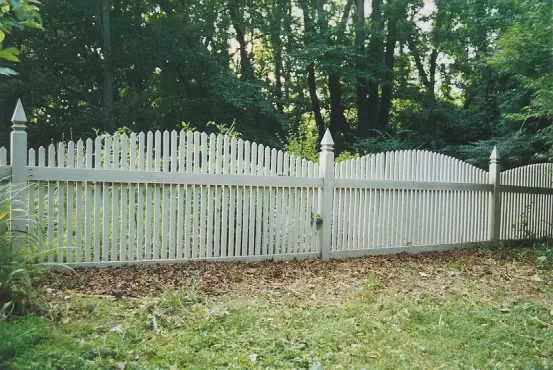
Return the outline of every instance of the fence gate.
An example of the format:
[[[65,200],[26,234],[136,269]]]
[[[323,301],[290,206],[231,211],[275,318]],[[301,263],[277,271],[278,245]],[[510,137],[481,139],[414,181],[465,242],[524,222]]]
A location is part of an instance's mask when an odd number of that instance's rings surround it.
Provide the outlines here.
[[[356,255],[356,251],[372,249],[385,253],[398,248],[415,249],[426,246],[439,247],[488,240],[489,208],[488,203],[490,189],[487,172],[451,157],[436,153],[418,150],[414,151],[398,151],[375,154],[335,164],[335,169],[332,236],[332,251],[334,255]]]

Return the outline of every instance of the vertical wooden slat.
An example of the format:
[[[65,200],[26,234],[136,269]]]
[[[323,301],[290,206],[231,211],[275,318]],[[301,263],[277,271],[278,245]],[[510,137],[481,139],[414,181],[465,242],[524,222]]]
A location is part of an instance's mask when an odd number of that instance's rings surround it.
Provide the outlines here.
[[[263,232],[262,239],[262,254],[266,255],[270,253],[271,246],[270,237],[270,230],[272,227],[270,223],[270,219],[269,215],[274,210],[270,206],[272,199],[272,191],[268,188],[266,186],[263,190],[263,207],[262,228]],[[263,176],[270,176],[271,164],[271,151],[269,147],[266,147],[264,154],[264,169]]]
[[[110,227],[111,222],[109,218],[110,213],[109,198],[110,192],[108,183],[104,182],[102,196],[103,194],[102,205],[102,225],[103,229],[102,236],[102,261],[109,261],[109,256],[108,254]],[[105,136],[104,141],[103,153],[102,157],[104,169],[110,169],[110,164],[111,146],[112,140],[110,136]]]
[[[36,199],[35,190],[39,184],[33,182],[28,184],[27,189],[27,211],[28,215],[27,226],[27,232],[29,236],[33,236],[35,234],[35,229],[37,229],[37,225],[35,220],[38,220],[36,208]],[[28,150],[28,166],[32,167],[36,166],[36,151],[32,148]],[[37,261],[36,251],[30,247],[29,252],[30,256],[29,257],[33,263]]]
[[[214,224],[213,226],[214,218],[214,192],[217,187],[209,185],[206,190],[207,192],[207,227],[206,236],[207,250],[206,248],[207,257],[213,257],[214,243]],[[215,173],[216,147],[216,137],[214,133],[209,136],[209,146],[208,171],[211,175]]]
[[[283,221],[282,210],[283,192],[283,188],[277,186],[276,191],[275,226],[275,254],[281,254],[283,249],[282,242],[282,225]],[[279,150],[277,153],[277,160],[276,175],[281,177],[283,170],[283,152]]]
[[[242,189],[244,195],[243,200],[242,223],[241,227],[237,230],[241,233],[241,238],[242,242],[241,247],[241,256],[248,256],[249,254],[248,235],[249,237],[249,224],[250,200],[249,196],[250,194],[250,190],[248,186],[244,186]],[[243,145],[244,145],[244,157],[242,173],[249,176],[251,168],[251,145],[249,141],[245,141]]]
[[[269,237],[268,254],[276,254],[276,245],[275,243],[276,239],[275,235],[276,229],[276,222],[275,218],[276,208],[276,197],[278,197],[278,193],[276,188],[272,187],[269,190],[270,203],[269,206],[269,218],[267,224],[269,231]],[[270,155],[270,176],[276,176],[277,172],[277,153],[276,149],[272,149]]]
[[[48,262],[50,263],[54,262],[54,255],[55,247],[54,243],[55,235],[54,222],[56,216],[54,212],[55,202],[55,195],[56,183],[51,180],[48,184],[48,225],[47,229],[48,249]],[[55,146],[51,143],[48,148],[48,167],[51,168],[56,166],[55,160],[56,154]]]
[[[83,188],[88,188],[87,183],[83,182],[77,182],[76,187],[76,196],[75,219],[75,248],[76,252],[75,257],[76,262],[82,262],[83,258],[83,239],[82,224],[84,218],[85,224],[90,224],[92,221],[92,213],[86,213],[83,216]],[[86,167],[84,156],[84,144],[82,140],[78,140],[76,151],[76,168],[81,168]],[[85,247],[84,254],[86,255],[90,252]],[[86,191],[84,195],[86,198]]]
[[[169,214],[168,245],[168,259],[175,259],[175,247],[177,237],[176,234],[177,227],[176,223],[177,215],[177,201],[178,189],[181,186],[169,185],[169,197],[170,201],[169,208]],[[175,173],[178,171],[178,134],[174,129],[171,133],[171,139],[170,150],[171,154],[170,163],[170,172]]]
[[[145,233],[144,228],[145,224],[144,217],[144,209],[146,201],[145,196],[148,185],[138,183],[136,186],[137,193],[136,228],[136,248],[135,259],[140,261],[144,258],[145,248]],[[146,138],[144,133],[140,132],[138,135],[137,154],[137,164],[136,169],[145,173],[146,169],[145,159],[146,153],[146,149],[145,142]]]
[[[176,251],[175,258],[179,259],[183,258],[183,250],[184,228],[184,219],[185,215],[184,210],[184,203],[185,187],[180,184],[177,188],[177,193],[176,195],[178,199],[177,206],[176,229]],[[178,150],[178,167],[177,169],[179,173],[184,173],[186,169],[185,165],[186,151],[186,132],[183,130],[181,130],[179,135]]]
[[[38,262],[43,264],[46,251],[49,247],[45,245],[44,235],[43,231],[47,230],[42,223],[46,218],[45,207],[47,187],[47,183],[41,181],[38,184],[38,217],[37,219],[39,223],[38,242]],[[46,156],[45,149],[42,145],[38,151],[38,167],[46,167]]]
[[[101,221],[101,207],[103,186],[98,182],[94,184],[94,224],[93,228],[94,242],[94,249],[92,258],[94,262],[100,261],[102,256],[101,251],[102,250],[101,235],[102,228]],[[102,137],[97,137],[94,142],[94,169],[101,169],[102,145]],[[87,154],[87,163],[90,161]],[[89,230],[89,234],[92,235],[92,230]],[[88,150],[88,144],[87,146],[87,152]]]
[[[111,215],[111,248],[110,261],[118,261],[119,233],[119,228],[120,224],[119,219],[119,201],[120,203],[119,191],[120,185],[112,182],[111,187],[111,197],[112,202],[111,207],[112,210]],[[113,148],[112,156],[111,169],[116,170],[120,169],[120,135],[114,135],[112,139],[112,150]]]
[[[236,220],[235,245],[235,256],[243,256],[242,236],[242,232],[243,202],[243,197],[244,187],[240,186],[236,186],[236,212],[235,216]],[[237,145],[237,152],[236,173],[240,175],[243,173],[244,165],[244,142],[239,138]]]
[[[136,232],[135,232],[137,224],[135,217],[137,211],[135,202],[137,195],[140,191],[139,184],[128,183],[128,237],[127,260],[132,261],[136,260],[138,246]],[[128,168],[129,171],[137,171],[137,137],[136,133],[132,133],[129,137],[128,148],[129,165]]]
[[[238,187],[236,186],[229,186],[229,206],[228,210],[229,212],[228,235],[228,247],[227,256],[236,256],[234,248],[235,244],[235,237],[234,233],[236,228],[235,223],[236,206],[235,202],[236,194]],[[235,174],[237,165],[237,142],[235,138],[232,138],[230,144],[230,155],[229,174]]]
[[[158,212],[158,209],[153,210],[153,199],[155,196],[155,185],[145,184],[145,220],[144,243],[144,259],[149,260],[153,259],[152,249],[153,251],[152,228],[152,212]],[[152,171],[154,167],[153,165],[154,159],[153,155],[154,147],[154,141],[155,141],[153,133],[150,130],[146,135],[146,148],[145,167],[146,171]]]
[[[170,216],[170,204],[169,200],[170,194],[170,185],[162,184],[160,185],[161,193],[161,212],[160,216],[161,220],[161,234],[160,259],[167,259],[168,255],[168,241],[169,237],[168,232],[168,224]],[[169,172],[170,166],[170,134],[166,129],[163,133],[162,156],[162,171],[165,173]]]
[[[119,220],[120,224],[119,243],[119,261],[128,261],[130,256],[127,250],[127,240],[128,236],[127,232],[129,209],[128,189],[131,184],[120,184],[118,186],[120,198],[120,211]],[[129,171],[129,166],[130,156],[128,144],[128,137],[126,134],[122,134],[120,138],[120,169],[123,171]],[[132,240],[128,243],[132,245],[133,241]]]
[[[89,221],[84,223],[84,261],[89,263],[92,259],[94,257],[90,255],[94,252],[91,250],[92,242],[92,235],[93,225],[97,222],[95,213],[93,215],[93,191],[94,185],[88,183],[83,184],[85,191],[84,211],[85,217],[89,217]],[[93,168],[93,160],[94,148],[92,139],[88,138],[86,141],[84,151],[84,168],[91,169]],[[80,237],[79,233],[77,233],[77,237]]]
[[[160,258],[161,237],[160,233],[162,218],[161,198],[162,194],[162,185],[152,185],[153,197],[153,227],[152,250],[152,259],[156,260]],[[163,156],[162,147],[162,135],[159,130],[154,133],[154,149],[155,153],[154,164],[154,171],[159,172],[162,170],[162,160]]]
[[[64,242],[64,228],[66,213],[65,191],[66,189],[65,182],[61,181],[58,181],[58,202],[57,209],[58,213],[57,224],[57,263],[64,263],[64,256],[66,253],[65,249],[66,244]],[[57,157],[57,167],[61,168],[65,167],[65,144],[61,142],[58,144]]]
[[[222,186],[222,188],[221,224],[221,257],[224,257],[228,255],[228,231],[232,225],[228,222],[229,208],[229,195],[230,186]],[[228,136],[223,137],[223,155],[222,170],[222,174],[229,174],[230,157],[229,159],[230,147],[230,140]]]
[[[248,190],[249,194],[249,206],[248,235],[248,255],[255,255],[255,249],[256,247],[254,238],[256,225],[255,220],[255,213],[256,201],[259,202],[259,199],[256,199],[256,193],[257,187],[250,186]],[[252,175],[256,175],[257,157],[257,144],[252,142],[251,147],[251,156],[249,174]]]
[[[256,212],[255,235],[255,249],[254,254],[258,255],[262,254],[262,234],[264,233],[262,219],[263,213],[262,209],[267,200],[263,196],[264,192],[263,188],[256,187]],[[264,147],[261,143],[258,147],[257,162],[256,174],[259,176],[264,176],[264,158],[265,151]]]
[[[214,209],[215,214],[214,217],[214,241],[213,254],[216,258],[221,256],[221,230],[222,206],[224,194],[223,192],[224,186],[217,186],[214,191],[214,202],[215,200]],[[215,165],[214,174],[222,174],[223,156],[223,152],[224,148],[223,145],[224,139],[222,135],[217,135],[216,142],[216,148],[214,160],[215,160]]]

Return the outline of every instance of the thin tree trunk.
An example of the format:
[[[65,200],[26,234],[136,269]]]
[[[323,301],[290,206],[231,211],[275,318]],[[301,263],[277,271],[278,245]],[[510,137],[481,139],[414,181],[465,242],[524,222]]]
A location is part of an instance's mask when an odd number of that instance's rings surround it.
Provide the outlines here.
[[[367,106],[368,110],[368,130],[375,129],[381,129],[381,127],[378,123],[379,111],[379,80],[381,60],[383,50],[383,28],[381,10],[382,0],[373,0],[372,4],[371,23],[371,37],[368,49],[368,56],[371,63],[370,68],[373,76],[369,79],[368,86],[368,102]],[[371,131],[365,133],[367,134]]]
[[[102,0],[102,22],[103,50],[104,82],[104,106],[106,114],[106,123],[105,130],[112,133],[115,129],[115,125],[113,115],[114,89],[113,84],[113,65],[112,54],[111,31],[110,16],[111,8],[111,4],[110,0]]]
[[[394,60],[395,51],[395,47],[397,36],[396,27],[397,19],[392,15],[388,15],[388,32],[386,44],[385,61],[386,70],[381,86],[381,96],[379,117],[378,121],[380,130],[384,130],[388,127],[389,115],[392,105],[393,86],[394,76],[393,71],[395,59]]]
[[[356,78],[356,104],[358,113],[357,130],[358,135],[362,136],[366,136],[368,132],[369,121],[368,120],[368,101],[367,97],[368,93],[367,84],[367,79],[361,76]],[[365,0],[356,0],[355,38],[355,45],[359,55],[363,55],[357,63],[357,69],[360,71],[364,70],[365,49],[364,45],[365,39],[365,18],[364,14],[365,8]]]
[[[277,110],[282,113],[283,112],[282,95],[282,72],[283,68],[282,51],[282,43],[280,37],[280,33],[282,22],[282,15],[281,4],[279,0],[275,0],[273,4],[273,23],[271,29],[271,40],[273,52],[274,66],[275,81],[277,100]]]
[[[233,27],[236,33],[236,38],[239,44],[240,60],[240,72],[242,80],[253,80],[254,76],[253,73],[253,69],[247,50],[247,43],[245,39],[245,32],[243,29],[241,20],[238,16],[238,5],[235,0],[230,0],[228,4],[229,8],[229,12]]]
[[[322,114],[319,99],[317,95],[316,79],[314,67],[314,63],[310,63],[307,67],[307,81],[310,100],[318,132],[319,140],[316,142],[320,142],[324,134],[326,126]],[[300,0],[299,2],[302,9],[303,15],[306,39],[311,35],[314,31],[309,12],[309,7],[304,0]]]

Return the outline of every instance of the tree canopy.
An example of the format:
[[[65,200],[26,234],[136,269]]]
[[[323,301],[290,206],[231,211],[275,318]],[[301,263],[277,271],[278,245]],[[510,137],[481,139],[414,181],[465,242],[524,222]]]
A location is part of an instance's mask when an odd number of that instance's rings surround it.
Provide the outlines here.
[[[0,31],[12,30],[10,44],[20,52],[17,66],[8,57],[7,66],[19,74],[0,76],[0,129],[8,133],[9,117],[16,98],[21,97],[30,113],[29,137],[32,145],[42,145],[62,139],[91,137],[103,132],[190,128],[208,131],[235,130],[247,139],[286,148],[310,158],[316,157],[318,142],[327,126],[332,131],[338,152],[345,156],[392,149],[431,149],[467,159],[477,165],[485,167],[493,144],[498,146],[506,167],[547,159],[553,142],[552,3],[548,0],[168,0],[158,1],[136,0],[43,0],[40,5],[43,30],[21,30],[6,25],[4,13],[0,9]],[[37,5],[35,0],[0,2],[21,21],[14,8]],[[7,145],[7,135],[0,136],[0,145]],[[36,10],[29,19],[39,25]]]

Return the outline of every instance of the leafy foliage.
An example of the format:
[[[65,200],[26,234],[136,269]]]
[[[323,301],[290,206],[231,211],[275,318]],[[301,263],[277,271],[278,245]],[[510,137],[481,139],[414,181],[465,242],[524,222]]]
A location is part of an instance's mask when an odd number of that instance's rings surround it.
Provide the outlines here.
[[[362,3],[351,0],[298,1],[294,0],[235,0],[167,1],[93,0],[84,2],[44,0],[40,7],[45,31],[33,33],[14,32],[10,36],[19,53],[18,76],[0,76],[0,145],[7,145],[9,118],[16,98],[21,97],[30,111],[29,136],[32,146],[44,145],[56,140],[84,138],[125,127],[133,131],[179,128],[181,121],[198,130],[212,131],[217,125],[233,125],[243,138],[279,148],[283,147],[314,160],[322,133],[327,126],[335,138],[337,157],[343,151],[362,154],[375,151],[416,148],[445,152],[486,168],[491,144],[503,148],[506,167],[545,160],[552,147],[553,99],[551,2],[546,0],[455,0],[427,2],[416,0],[374,0],[368,13]],[[37,5],[32,1],[9,1],[10,13],[15,4]],[[109,51],[111,63],[107,64],[104,53]],[[106,31],[111,35],[111,44],[106,44]]]
[[[41,29],[41,19],[38,6],[40,2],[36,0],[0,0],[0,59],[10,62],[19,62],[19,58],[20,50],[13,46],[5,47],[6,39],[6,35],[10,34],[15,29],[22,30],[26,28],[36,28]],[[0,65],[0,75],[13,75],[17,73],[9,67],[4,67]]]

